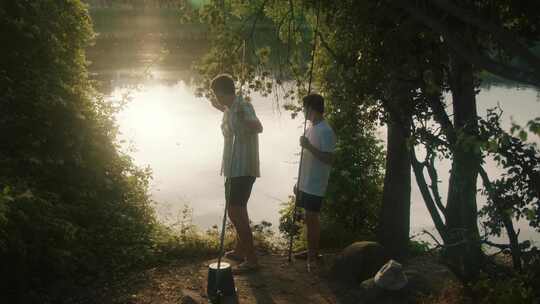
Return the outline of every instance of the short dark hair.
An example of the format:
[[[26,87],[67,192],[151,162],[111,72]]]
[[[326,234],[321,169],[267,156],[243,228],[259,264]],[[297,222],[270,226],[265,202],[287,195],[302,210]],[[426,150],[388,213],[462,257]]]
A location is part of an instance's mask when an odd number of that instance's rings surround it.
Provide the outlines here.
[[[321,95],[317,94],[309,94],[303,98],[303,105],[305,108],[309,108],[318,112],[322,114],[324,113],[324,99]]]
[[[234,95],[235,93],[235,88],[234,81],[231,75],[227,74],[220,74],[218,75],[212,79],[211,83],[211,87],[214,92],[216,92],[228,95]]]

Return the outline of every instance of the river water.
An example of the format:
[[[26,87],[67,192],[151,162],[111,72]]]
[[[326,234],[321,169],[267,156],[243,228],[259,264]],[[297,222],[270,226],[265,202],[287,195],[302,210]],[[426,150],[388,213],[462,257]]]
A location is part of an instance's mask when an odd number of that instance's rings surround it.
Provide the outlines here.
[[[131,155],[138,166],[150,166],[153,172],[151,195],[155,201],[158,214],[163,221],[173,221],[180,210],[186,206],[192,210],[194,223],[205,229],[220,222],[224,201],[223,177],[219,174],[223,140],[220,129],[221,113],[211,107],[207,100],[195,97],[192,81],[196,76],[189,68],[193,61],[201,57],[207,49],[207,45],[197,29],[188,28],[184,31],[162,27],[155,17],[138,17],[138,19],[107,21],[95,26],[101,33],[95,46],[88,50],[88,56],[92,62],[90,69],[94,77],[102,82],[101,89],[109,99],[119,100],[127,96],[129,101],[116,117],[124,150]],[[254,222],[265,220],[277,226],[281,204],[288,199],[297,174],[299,146],[298,139],[302,132],[302,118],[293,119],[276,98],[251,95],[253,105],[265,129],[260,138],[261,178],[256,181],[248,208],[251,217]],[[478,96],[478,112],[485,117],[486,110],[500,104],[504,111],[503,124],[506,129],[510,128],[511,120],[523,125],[529,120],[540,115],[539,93],[533,89],[508,86],[492,86],[481,90]],[[411,221],[413,233],[426,229],[432,230],[433,225],[413,177]],[[442,161],[439,165],[442,195],[445,199],[450,164]],[[522,223],[517,223],[522,231],[519,237],[540,241],[539,235]],[[500,173],[492,163],[488,162],[487,170],[493,177]],[[386,128],[378,129],[378,135],[384,142],[386,135]]]

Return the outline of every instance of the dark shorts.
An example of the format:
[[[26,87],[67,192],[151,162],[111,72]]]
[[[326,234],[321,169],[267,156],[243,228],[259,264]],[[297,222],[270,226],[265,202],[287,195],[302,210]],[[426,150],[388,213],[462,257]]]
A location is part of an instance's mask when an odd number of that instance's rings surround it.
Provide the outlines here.
[[[323,197],[318,196],[306,193],[302,191],[299,191],[299,196],[297,200],[296,201],[297,207],[303,208],[307,211],[316,212],[320,212],[320,210],[322,206]]]
[[[253,176],[242,176],[238,177],[226,178],[225,185],[225,194],[226,200],[229,205],[240,206],[246,207],[251,193],[253,184],[256,178]],[[230,190],[229,197],[227,191],[230,186]]]

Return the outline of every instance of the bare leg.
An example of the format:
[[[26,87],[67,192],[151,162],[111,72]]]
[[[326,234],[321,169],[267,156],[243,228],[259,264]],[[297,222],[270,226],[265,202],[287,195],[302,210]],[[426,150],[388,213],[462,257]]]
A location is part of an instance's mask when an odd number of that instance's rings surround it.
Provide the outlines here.
[[[320,231],[320,217],[318,212],[306,211],[307,241],[308,239],[308,260],[314,261],[318,255],[319,251]]]
[[[239,247],[249,263],[257,264],[257,259],[254,248],[252,232],[249,223],[249,219],[246,207],[236,206],[230,206],[229,211],[229,215],[232,221],[235,226],[240,243]]]
[[[234,227],[235,227],[236,233],[235,239],[236,239],[235,247],[233,250],[234,254],[241,256],[245,258],[245,251],[242,245],[243,245],[237,228],[239,224],[239,217],[236,210],[232,211],[231,206],[228,210],[228,215]]]

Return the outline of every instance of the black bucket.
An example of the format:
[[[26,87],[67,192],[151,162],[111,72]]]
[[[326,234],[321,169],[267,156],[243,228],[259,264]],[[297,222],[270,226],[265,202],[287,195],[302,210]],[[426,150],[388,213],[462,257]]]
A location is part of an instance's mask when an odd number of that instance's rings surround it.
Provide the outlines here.
[[[208,272],[207,292],[209,300],[213,303],[218,303],[220,298],[225,297],[236,297],[236,289],[234,283],[233,276],[230,264],[222,261],[218,270],[218,262],[209,265]]]

